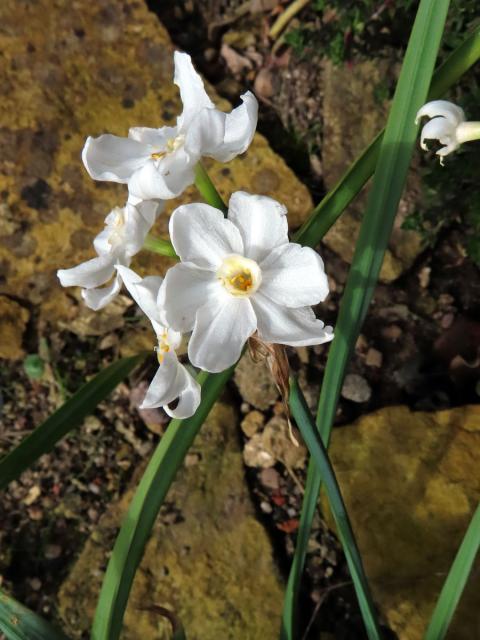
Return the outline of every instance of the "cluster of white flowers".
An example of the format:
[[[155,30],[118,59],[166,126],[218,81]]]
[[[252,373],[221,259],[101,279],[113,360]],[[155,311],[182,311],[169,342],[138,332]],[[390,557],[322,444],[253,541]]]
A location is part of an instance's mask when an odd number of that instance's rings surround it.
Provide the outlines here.
[[[129,268],[132,258],[142,247],[148,233],[163,207],[163,201],[180,195],[195,180],[195,166],[204,155],[225,162],[248,149],[256,128],[258,104],[250,91],[241,96],[242,104],[227,114],[216,109],[206,93],[201,78],[195,71],[188,55],[176,52],[174,82],[179,86],[184,110],[177,120],[177,126],[154,129],[139,127],[130,129],[127,139],[108,134],[87,140],[81,157],[91,178],[128,184],[129,198],[124,208],[116,208],[107,216],[105,228],[94,240],[97,257],[70,269],[60,270],[58,276],[63,286],[80,286],[85,303],[94,310],[104,307],[120,290],[122,282],[150,321],[157,336],[158,370],[147,391],[142,407],[151,408],[162,406],[171,417],[185,418],[194,414],[200,401],[200,387],[175,354],[182,341],[182,334],[191,334],[188,345],[188,356],[194,366],[210,372],[224,371],[237,361],[247,340],[255,334],[263,342],[299,346],[325,343],[333,339],[333,330],[316,318],[311,306],[325,300],[329,290],[322,260],[314,250],[289,242],[286,207],[270,198],[238,191],[231,196],[227,215],[207,204],[197,203],[180,206],[171,215],[169,227],[171,242],[181,262],[168,270],[164,280],[159,276],[140,277]]]

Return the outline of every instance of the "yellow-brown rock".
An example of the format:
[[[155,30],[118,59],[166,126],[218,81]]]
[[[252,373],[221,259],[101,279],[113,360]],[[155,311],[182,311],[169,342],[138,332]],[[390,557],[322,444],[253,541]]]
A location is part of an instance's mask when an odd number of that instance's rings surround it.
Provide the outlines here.
[[[395,75],[395,70],[387,60],[375,60],[357,61],[352,65],[335,65],[326,59],[323,66],[324,99],[323,104],[323,136],[322,157],[325,182],[328,188],[333,187],[349,167],[385,125],[388,113],[387,105],[379,96],[379,92],[384,86],[385,79]],[[407,186],[399,207],[392,235],[379,278],[387,282],[394,280],[412,265],[423,247],[419,233],[400,229],[405,217],[413,212],[420,196],[419,179],[413,172],[407,180]],[[346,210],[325,237],[324,242],[345,260],[351,262],[355,247],[355,243],[366,207],[368,190],[364,190]]]
[[[400,640],[420,640],[423,636],[443,583],[474,511],[480,501],[480,406],[469,406],[435,413],[411,412],[407,407],[389,407],[362,418],[352,425],[334,431],[331,448],[331,456],[341,487],[376,601]],[[479,637],[480,621],[480,595],[477,563],[447,637],[453,640],[472,640]]]
[[[169,640],[171,636],[169,624],[154,611],[155,604],[166,607],[175,613],[183,623],[188,638],[206,640],[259,640],[273,640],[278,637],[282,602],[282,589],[272,558],[272,549],[268,536],[256,518],[244,478],[244,471],[238,441],[238,418],[232,408],[218,403],[201,430],[191,451],[192,463],[181,469],[168,497],[168,502],[155,526],[131,593],[122,636],[122,640]],[[80,637],[82,631],[88,630],[93,614],[107,556],[133,491],[131,488],[119,504],[114,504],[102,519],[98,529],[87,543],[60,592],[60,613],[71,637]]]
[[[127,187],[110,183],[98,183],[90,179],[82,165],[80,155],[86,136],[109,132],[124,136],[133,125],[157,126],[172,124],[180,110],[178,92],[172,81],[172,45],[165,30],[145,3],[132,0],[90,2],[86,0],[38,0],[34,3],[3,0],[0,9],[2,63],[0,73],[0,142],[2,150],[0,157],[0,293],[14,294],[40,307],[40,316],[54,323],[59,317],[68,322],[76,315],[78,303],[59,285],[55,273],[58,268],[68,267],[93,256],[92,239],[101,229],[104,218],[112,206],[124,204]],[[238,189],[272,195],[289,207],[291,224],[299,225],[311,207],[310,194],[258,134],[246,155],[226,165],[212,165],[212,175],[224,197]],[[153,254],[142,253],[136,263],[140,270],[164,270],[168,261]],[[183,202],[200,198],[193,186],[184,194]],[[167,216],[162,216],[156,232],[165,232]],[[179,204],[178,200],[169,203],[168,212]]]
[[[12,360],[21,358],[25,355],[22,346],[23,335],[29,318],[29,312],[23,307],[16,302],[4,296],[0,296],[0,358],[10,359]]]

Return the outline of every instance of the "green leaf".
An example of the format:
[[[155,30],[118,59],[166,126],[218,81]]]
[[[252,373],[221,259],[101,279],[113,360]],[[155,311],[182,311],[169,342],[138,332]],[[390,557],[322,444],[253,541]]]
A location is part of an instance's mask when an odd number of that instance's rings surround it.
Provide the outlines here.
[[[425,636],[425,640],[442,640],[445,636],[460,599],[480,546],[480,504],[472,519],[444,584]]]
[[[327,194],[312,212],[307,220],[294,236],[295,241],[307,246],[316,246],[346,208],[358,194],[374,172],[385,130],[382,130],[359,157],[353,163],[339,181]],[[477,27],[434,73],[427,100],[434,100],[439,98],[480,58],[480,27]]]
[[[84,418],[90,414],[103,399],[144,359],[146,354],[141,354],[136,356],[118,360],[109,366],[84,385],[64,404],[43,423],[39,426],[16,447],[0,460],[0,490],[16,478],[42,455],[50,451],[58,441],[73,429],[82,424]]]
[[[327,447],[346,368],[368,308],[378,277],[404,185],[417,134],[415,119],[418,109],[425,103],[449,4],[448,0],[421,0],[408,45],[380,150],[372,187],[341,304],[323,381],[317,416],[317,424],[323,443]],[[282,637],[286,640],[292,640],[295,633],[295,613],[299,587],[312,520],[312,504],[317,501],[322,479],[316,468],[309,466],[308,490],[305,494],[299,529],[299,538],[303,546],[297,544],[286,593],[282,630]]]
[[[345,554],[369,640],[379,640],[381,635],[377,621],[372,597],[359,552],[347,512],[334,471],[305,400],[296,380],[292,378],[290,382],[290,406],[292,414],[298,426],[309,451],[319,476],[323,481],[340,540]]]
[[[116,540],[105,574],[92,628],[92,640],[117,640],[120,636],[124,614],[133,580],[155,520],[169,488],[195,437],[234,369],[232,367],[222,372],[215,374],[199,373],[198,380],[202,385],[202,401],[194,416],[185,420],[172,420],[161,440],[140,482]]]
[[[8,640],[68,640],[68,637],[53,627],[45,620],[0,590],[0,630],[6,636]]]

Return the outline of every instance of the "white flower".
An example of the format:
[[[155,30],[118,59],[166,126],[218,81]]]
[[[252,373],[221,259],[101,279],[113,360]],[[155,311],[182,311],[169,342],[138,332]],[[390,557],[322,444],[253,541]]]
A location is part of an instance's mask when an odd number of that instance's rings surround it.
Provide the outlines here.
[[[173,245],[182,262],[168,271],[160,291],[159,300],[170,326],[183,333],[193,331],[189,344],[189,358],[195,366],[211,372],[222,371],[237,361],[247,339],[256,331],[265,342],[298,346],[325,343],[333,338],[332,329],[316,318],[310,306],[321,302],[328,295],[328,283],[321,258],[311,249],[289,242],[285,207],[272,199],[236,191],[230,199],[227,220],[219,210],[205,204],[182,205],[175,210],[170,220],[170,234]]]
[[[140,251],[147,235],[163,207],[163,203],[152,201],[144,201],[134,205],[128,201],[124,208],[116,207],[106,217],[104,230],[95,237],[93,244],[98,256],[73,268],[57,270],[57,274],[62,286],[78,286],[83,288],[82,295],[86,303],[91,309],[96,310],[103,308],[119,293],[121,286],[121,277],[115,273],[115,265],[129,265],[133,256]],[[111,281],[107,286],[101,286]]]
[[[180,333],[169,328],[165,321],[162,310],[157,303],[158,293],[163,279],[158,276],[149,276],[143,279],[130,269],[119,264],[116,268],[126,287],[134,299],[151,322],[158,339],[157,356],[160,365],[147,391],[141,409],[163,407],[167,414],[174,418],[187,418],[194,414],[200,402],[201,394],[200,386],[178,360],[176,350],[180,345],[182,337]],[[178,405],[172,410],[168,405],[178,399]]]
[[[85,166],[91,177],[97,180],[107,180],[128,184],[129,192],[141,199],[169,199],[180,195],[195,179],[194,167],[202,156],[209,156],[223,162],[227,162],[247,149],[253,137],[257,121],[258,104],[252,93],[248,92],[241,96],[243,104],[227,114],[217,110],[205,91],[203,82],[194,69],[189,55],[175,51],[174,59],[175,67],[174,82],[179,86],[184,112],[178,117],[176,126],[158,128],[134,127],[129,130],[128,139],[108,134],[87,139],[82,156]]]
[[[415,122],[418,123],[422,117],[426,116],[432,119],[422,128],[421,135],[421,149],[428,150],[424,140],[438,140],[443,146],[436,153],[440,158],[441,163],[443,163],[443,158],[450,153],[456,150],[462,143],[480,138],[480,122],[466,122],[464,111],[456,105],[450,102],[442,100],[438,100],[427,103],[418,111]]]

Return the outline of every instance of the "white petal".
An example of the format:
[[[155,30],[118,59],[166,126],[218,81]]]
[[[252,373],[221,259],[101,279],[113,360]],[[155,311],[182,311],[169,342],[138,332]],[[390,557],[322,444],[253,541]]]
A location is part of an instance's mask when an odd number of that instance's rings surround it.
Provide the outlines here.
[[[211,299],[198,311],[194,328],[189,344],[188,350],[190,361],[196,366],[209,372],[220,372],[232,365],[239,359],[244,345],[247,340],[255,331],[257,327],[257,320],[250,301],[245,298],[239,298],[219,296],[216,300]]]
[[[159,296],[158,303],[163,309],[166,323],[170,326],[183,333],[191,331],[194,326],[196,313],[199,308],[205,304],[206,300],[215,295],[216,290],[221,286],[212,271],[200,269],[190,263],[182,263],[176,265],[168,270]]]
[[[266,196],[252,195],[242,191],[238,191],[232,195],[229,202],[228,219],[232,221],[239,230],[243,240],[245,256],[260,263],[275,248],[288,242],[288,233],[287,210],[285,206]]]
[[[195,177],[194,168],[198,158],[186,154],[182,147],[173,153],[168,154],[159,160],[149,159],[140,170],[134,173],[128,183],[129,193],[143,200],[160,199],[165,200],[174,198],[181,194],[188,186],[194,182]]]
[[[175,138],[177,134],[177,127],[147,128],[149,127],[133,127],[129,129],[128,137],[133,140],[149,145],[157,151],[163,151],[171,138]]]
[[[199,384],[188,372],[185,367],[179,364],[178,374],[179,387],[181,386],[182,390],[179,394],[177,406],[172,410],[168,405],[164,406],[164,410],[170,417],[180,419],[185,419],[192,416],[196,412],[201,400],[201,388]]]
[[[258,331],[261,338],[267,342],[283,344],[294,346],[306,346],[328,342],[333,339],[333,331],[331,327],[325,327],[324,323],[315,317],[313,310],[309,307],[294,309],[282,307],[261,294],[257,293],[251,300],[258,322]]]
[[[142,278],[131,269],[117,264],[116,268],[127,289],[135,301],[149,319],[158,323],[162,322],[160,311],[157,303],[158,293],[163,280],[160,276],[149,276]]]
[[[193,67],[189,54],[177,52],[174,53],[174,63],[175,67],[174,78],[174,83],[179,87],[181,97],[183,104],[183,111],[181,115],[178,119],[178,128],[184,130],[188,127],[193,117],[200,111],[205,108],[215,107],[205,91],[204,84],[202,80]]]
[[[88,288],[93,288],[105,283],[110,279],[114,272],[114,267],[112,258],[108,256],[101,256],[87,261],[69,269],[58,270],[57,275],[62,286],[78,286]]]
[[[425,104],[417,113],[415,122],[418,123],[422,117],[426,116],[432,118],[439,116],[446,118],[452,124],[456,126],[465,120],[465,115],[463,109],[448,101],[440,100],[436,100]]]
[[[182,205],[174,211],[170,219],[169,226],[171,240],[177,254],[185,262],[191,262],[200,268],[217,269],[223,258],[230,253],[243,254],[243,243],[239,231],[231,221],[224,218],[222,212],[209,205],[201,203]]]
[[[111,284],[105,287],[89,289],[82,289],[82,296],[88,307],[96,311],[103,308],[117,296],[121,288],[121,281],[118,276],[113,279]]]
[[[273,250],[271,254],[260,264],[262,275],[262,281],[259,291],[282,306],[297,308],[317,304],[325,299],[329,291],[327,277],[325,273],[322,259],[313,249],[290,243]]]
[[[126,210],[126,217],[124,233],[124,241],[121,247],[117,248],[117,254],[130,258],[141,250],[145,242],[145,240],[155,220],[151,222],[142,214],[140,209],[131,205],[127,205]],[[149,211],[148,207],[144,207],[147,214]]]
[[[185,143],[185,147],[188,152],[195,154],[199,157],[204,156],[213,156],[217,149],[223,148],[224,144],[226,114],[216,109],[204,109],[193,118],[186,133]]]
[[[179,370],[183,368],[178,361],[176,354],[172,352],[164,354],[163,360],[158,369],[147,391],[143,402],[140,408],[144,409],[151,408],[155,408],[166,405],[177,399],[184,387],[184,377]]]
[[[422,128],[421,135],[421,145],[422,149],[427,150],[426,140],[437,140],[442,144],[448,145],[452,144],[456,145],[455,148],[459,146],[456,142],[455,127],[443,117],[439,117],[431,120]]]
[[[154,224],[160,214],[164,211],[165,202],[162,200],[141,200],[143,201],[127,203],[127,204],[133,204],[137,209],[143,217],[149,223],[150,227]]]
[[[238,155],[246,151],[252,140],[256,130],[258,115],[258,103],[255,97],[251,92],[248,92],[240,97],[244,103],[226,115],[225,124],[225,133],[223,144],[214,151],[204,154],[209,155],[221,162],[225,162],[229,161]]]
[[[108,134],[96,138],[88,137],[82,152],[82,157],[85,167],[92,178],[98,180],[105,180],[123,183],[127,183],[133,173],[143,166],[150,156],[151,150],[149,146],[128,138],[124,138]]]

